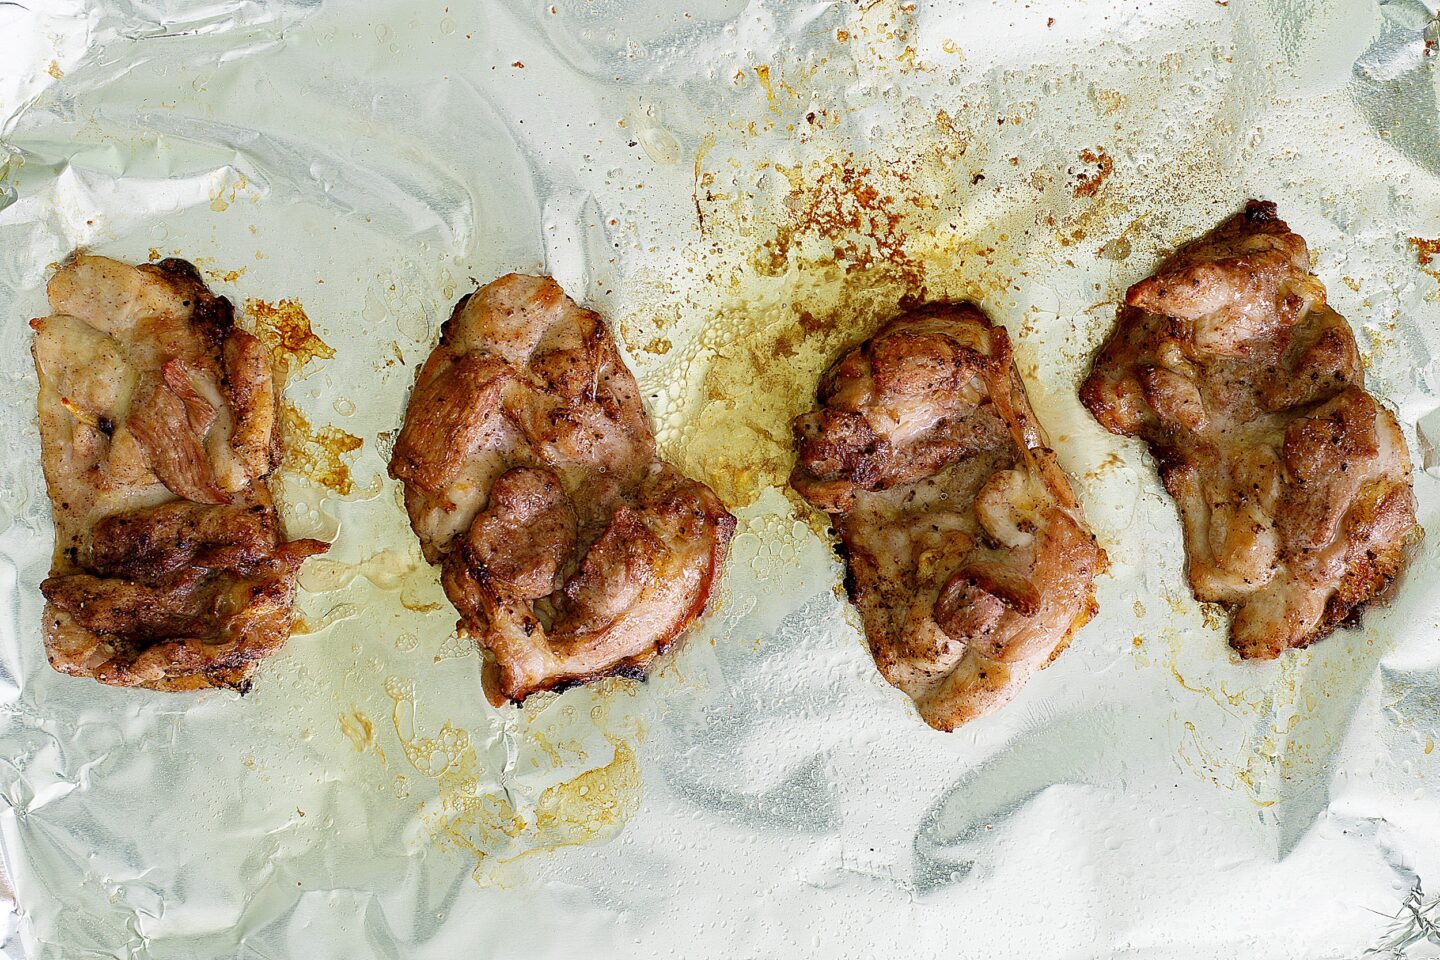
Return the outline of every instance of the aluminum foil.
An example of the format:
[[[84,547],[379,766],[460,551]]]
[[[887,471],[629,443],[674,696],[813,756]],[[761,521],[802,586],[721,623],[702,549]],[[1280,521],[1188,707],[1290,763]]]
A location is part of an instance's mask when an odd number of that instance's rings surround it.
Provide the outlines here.
[[[17,906],[0,930],[7,957],[872,957],[876,956],[1338,958],[1440,955],[1440,678],[1440,121],[1435,0],[1090,0],[405,2],[57,0],[0,5],[0,692],[0,847]],[[311,333],[288,381],[290,456],[278,482],[291,532],[335,539],[304,571],[296,635],[245,696],[113,690],[52,672],[37,625],[53,534],[40,469],[27,318],[43,314],[49,266],[79,246],[127,259],[188,257],[263,330]],[[481,696],[477,657],[414,542],[384,464],[416,369],[455,298],[507,270],[547,271],[610,319],[641,382],[665,455],[713,485],[742,520],[717,607],[645,683],[612,681],[496,711]],[[1269,198],[1310,242],[1332,302],[1356,327],[1373,389],[1397,408],[1417,462],[1416,489],[1429,540],[1394,603],[1314,648],[1262,665],[1230,656],[1223,617],[1187,592],[1176,515],[1140,445],[1104,434],[1080,408],[1074,389],[1126,286],[1251,196]],[[786,493],[788,419],[808,405],[819,370],[908,296],[972,297],[1012,331],[1033,401],[1114,565],[1099,584],[1100,616],[1004,711],[945,736],[874,672],[821,518]]]

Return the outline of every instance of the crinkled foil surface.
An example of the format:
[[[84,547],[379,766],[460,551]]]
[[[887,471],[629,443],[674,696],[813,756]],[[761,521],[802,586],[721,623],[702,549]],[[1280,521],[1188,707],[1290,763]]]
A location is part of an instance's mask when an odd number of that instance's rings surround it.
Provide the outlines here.
[[[1028,0],[650,0],[313,2],[309,0],[30,0],[0,4],[0,785],[4,866],[15,896],[2,950],[25,958],[880,957],[1338,958],[1440,955],[1440,753],[1440,124],[1435,0]],[[293,534],[334,537],[332,553],[305,566],[296,634],[246,694],[120,691],[54,674],[44,658],[38,622],[53,533],[40,467],[27,319],[47,313],[43,286],[54,264],[78,246],[133,261],[177,255],[191,260],[283,350],[292,444],[278,484]],[[417,367],[456,298],[507,270],[547,271],[609,318],[640,380],[665,455],[713,486],[742,519],[716,609],[644,683],[612,681],[496,711],[483,702],[476,654],[415,545],[385,463]],[[1396,407],[1411,442],[1427,544],[1394,603],[1321,644],[1268,665],[1234,660],[1219,611],[1195,603],[1185,586],[1178,520],[1141,445],[1106,435],[1080,408],[1074,389],[1122,294],[1167,248],[1211,226],[1250,196],[1269,198],[1310,242],[1332,302],[1355,326],[1373,389]],[[972,297],[1011,330],[1035,405],[1113,563],[1099,583],[1100,616],[1004,711],[948,735],[931,731],[872,668],[821,519],[785,492],[789,418],[808,406],[819,370],[909,296]]]

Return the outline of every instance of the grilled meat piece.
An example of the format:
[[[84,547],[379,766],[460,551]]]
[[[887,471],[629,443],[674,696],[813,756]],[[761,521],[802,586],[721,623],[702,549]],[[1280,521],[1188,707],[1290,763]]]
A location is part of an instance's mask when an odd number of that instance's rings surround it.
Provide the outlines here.
[[[790,484],[813,505],[828,512],[841,541],[851,599],[858,607],[876,664],[885,678],[913,698],[927,723],[944,731],[1006,704],[1033,672],[1053,660],[1095,610],[1092,579],[1106,564],[1067,479],[1045,442],[1014,365],[1008,336],[972,304],[932,304],[901,314],[834,364],[818,385],[818,407],[792,423],[799,454]]]
[[[1364,605],[1389,590],[1423,533],[1416,521],[1409,454],[1395,417],[1366,391],[1355,338],[1346,321],[1326,305],[1324,286],[1312,274],[1306,242],[1277,217],[1274,203],[1250,200],[1244,211],[1176,251],[1153,275],[1129,288],[1114,330],[1098,354],[1080,397],[1099,422],[1113,433],[1144,438],[1157,460],[1164,485],[1178,504],[1184,531],[1189,580],[1197,599],[1222,603],[1232,611],[1231,644],[1242,657],[1268,659],[1318,640],[1357,618]]]
[[[246,686],[255,665],[288,638],[297,567],[305,557],[327,549],[321,541],[286,541],[265,482],[277,459],[276,392],[265,348],[253,335],[234,326],[231,304],[208,291],[192,264],[177,259],[135,267],[102,257],[76,256],[48,284],[53,315],[32,321],[44,471],[54,511],[56,548],[51,575],[41,586],[47,601],[43,630],[51,663],[59,671],[116,685],[168,690]]]
[[[459,626],[484,649],[486,692],[495,705],[612,674],[638,672],[704,611],[736,522],[707,486],[684,477],[658,457],[636,384],[599,315],[575,305],[551,278],[507,275],[462,300],[444,326],[440,342],[421,370],[390,462],[390,473],[403,483],[410,520],[428,560],[443,566],[442,583],[461,616]]]

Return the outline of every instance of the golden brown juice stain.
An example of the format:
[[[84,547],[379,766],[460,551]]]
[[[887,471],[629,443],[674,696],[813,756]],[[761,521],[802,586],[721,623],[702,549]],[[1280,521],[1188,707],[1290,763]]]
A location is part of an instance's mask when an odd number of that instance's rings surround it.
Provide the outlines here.
[[[1341,656],[1319,661],[1313,648],[1287,653],[1275,664],[1247,664],[1244,685],[1232,691],[1223,678],[1211,687],[1200,681],[1187,682],[1176,664],[1183,638],[1177,630],[1165,632],[1170,648],[1166,666],[1183,689],[1204,696],[1230,716],[1244,722],[1246,732],[1237,738],[1233,732],[1207,738],[1194,720],[1186,720],[1179,746],[1180,757],[1193,767],[1204,766],[1204,777],[1222,788],[1242,790],[1258,807],[1272,807],[1326,762],[1338,734],[1337,718],[1323,711],[1325,704],[1351,686],[1355,676],[1365,676],[1373,660],[1368,644],[1344,648]],[[1191,762],[1203,756],[1201,765]]]
[[[698,229],[703,236],[705,229],[705,216],[701,200],[702,192],[707,202],[713,203],[717,198],[712,189],[715,183],[714,174],[703,170],[705,158],[718,142],[718,136],[711,130],[705,134],[697,148],[694,162],[692,196],[696,212]]]
[[[281,404],[281,444],[283,452],[281,467],[306,478],[343,496],[348,495],[353,491],[354,485],[349,466],[342,458],[360,448],[364,444],[360,438],[331,425],[314,428],[294,404],[286,401]]]
[[[1223,606],[1215,603],[1201,602],[1199,608],[1206,627],[1212,630],[1218,630],[1228,627],[1229,619]]]
[[[1103,114],[1108,116],[1117,113],[1126,106],[1127,99],[1121,91],[1099,88],[1095,88],[1091,94],[1092,99],[1099,105]]]
[[[374,729],[372,721],[360,710],[356,709],[349,714],[341,714],[338,719],[342,733],[347,737],[358,752],[364,752],[374,747]]]
[[[236,202],[239,195],[249,187],[248,179],[242,173],[226,186],[220,188],[211,198],[210,209],[214,212],[223,212]],[[254,198],[258,201],[258,197]]]
[[[63,78],[64,73],[57,61],[52,59],[49,64],[46,72],[53,78],[58,80]]]
[[[1113,172],[1114,162],[1103,147],[1097,147],[1093,150],[1084,148],[1079,155],[1081,162],[1088,166],[1075,176],[1074,196],[1078,198],[1092,198]]]
[[[245,313],[254,326],[253,332],[268,348],[276,377],[283,383],[315,359],[329,359],[335,356],[335,350],[313,332],[310,320],[299,300],[285,298],[272,302],[250,298],[245,301]]]
[[[559,766],[565,761],[554,743],[540,731],[531,729],[530,738],[543,752],[553,766]]]
[[[1440,267],[1432,267],[1431,265],[1440,255],[1440,238],[1434,239],[1425,239],[1417,237],[1408,237],[1408,243],[1415,249],[1417,261],[1421,271],[1440,282]]]
[[[649,326],[672,322],[675,310],[703,311],[707,317],[695,339],[668,352],[669,368],[682,382],[680,406],[657,433],[663,455],[710,485],[731,508],[748,506],[766,488],[784,486],[794,459],[790,420],[812,406],[820,374],[844,351],[865,338],[910,300],[956,300],[1009,295],[1009,269],[1019,265],[998,258],[993,243],[964,238],[949,220],[954,195],[970,192],[967,183],[955,183],[955,163],[966,151],[965,135],[949,115],[934,124],[925,145],[903,160],[861,158],[847,151],[799,164],[760,163],[759,174],[770,186],[757,193],[699,193],[709,173],[697,166],[697,211],[706,228],[700,255],[707,287],[677,309],[675,295],[656,299]],[[977,231],[990,238],[1010,229],[1004,218],[992,218]],[[647,321],[635,317],[636,330],[644,330]]]
[[[640,772],[631,748],[621,740],[615,744],[614,758],[609,764],[583,773],[573,779],[547,788],[542,794],[536,806],[536,829],[551,834],[548,846],[581,844],[613,835],[635,814],[640,802]]]
[[[1125,466],[1125,462],[1120,455],[1112,451],[1097,466],[1086,472],[1084,479],[1088,481],[1094,481],[1099,479],[1107,473]]]
[[[783,113],[778,104],[771,76],[771,68],[767,65],[759,65],[754,68],[755,75],[766,96],[769,109],[777,114]]]
[[[233,283],[239,280],[247,271],[247,267],[241,267],[237,269],[226,270],[212,269],[207,268],[204,272],[211,280],[230,283]]]
[[[474,879],[483,884],[498,882],[497,868],[538,852],[609,839],[618,834],[639,807],[642,776],[631,744],[607,733],[614,752],[609,762],[545,788],[529,810],[516,809],[505,793],[495,792],[481,782],[486,772],[478,760],[469,732],[446,721],[434,737],[424,736],[417,727],[414,681],[391,676],[384,685],[393,705],[392,720],[406,758],[419,774],[435,781],[439,796],[427,808],[432,836],[475,858]],[[526,737],[541,747],[558,768],[562,759],[556,747],[532,729]],[[591,715],[604,714],[599,705]]]

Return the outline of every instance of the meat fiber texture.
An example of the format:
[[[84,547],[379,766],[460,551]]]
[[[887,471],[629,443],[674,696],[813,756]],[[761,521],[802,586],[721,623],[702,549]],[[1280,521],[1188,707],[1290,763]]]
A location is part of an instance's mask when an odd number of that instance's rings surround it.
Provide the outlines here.
[[[712,491],[658,458],[636,384],[602,318],[572,302],[553,279],[510,274],[459,302],[419,375],[390,464],[390,473],[404,483],[407,511],[428,560],[444,564],[444,589],[461,614],[459,628],[479,642],[486,654],[486,685],[494,705],[616,674],[638,675],[704,611],[718,578],[736,522]]]
[[[211,295],[190,263],[172,259],[137,267],[87,254],[64,265],[49,282],[52,315],[33,321],[43,465],[56,528],[54,563],[40,589],[47,601],[43,630],[50,661],[59,672],[120,686],[183,691],[219,685],[244,689],[257,662],[278,650],[289,637],[297,570],[305,558],[328,548],[322,540],[286,540],[267,482],[282,453],[277,425],[278,397],[267,349],[256,336],[236,326],[230,302]]]
[[[1082,401],[1107,430],[1145,438],[1158,462],[1161,479],[1181,512],[1189,581],[1198,599],[1223,603],[1232,609],[1231,644],[1242,657],[1268,659],[1325,637],[1339,624],[1358,621],[1366,604],[1391,592],[1424,533],[1416,521],[1410,454],[1395,415],[1367,391],[1357,345],[1349,325],[1326,302],[1324,286],[1313,276],[1306,243],[1278,218],[1274,202],[1253,201],[1214,230],[1186,244],[1127,292],[1117,323],[1081,389]]]
[[[837,360],[820,381],[817,409],[793,421],[799,456],[790,484],[814,506],[829,513],[841,540],[848,593],[859,609],[872,653],[882,676],[914,698],[926,723],[945,731],[1004,706],[1035,670],[1054,659],[1095,612],[1093,580],[1106,561],[1030,406],[1007,335],[972,304],[933,304],[905,312]]]

